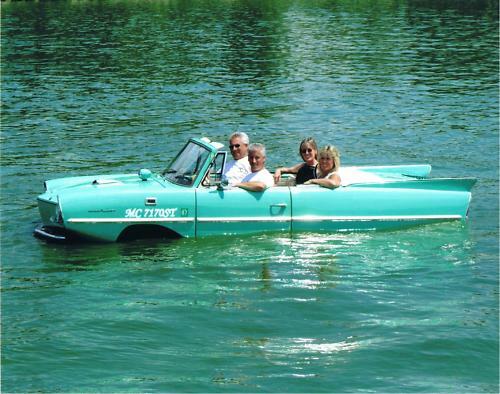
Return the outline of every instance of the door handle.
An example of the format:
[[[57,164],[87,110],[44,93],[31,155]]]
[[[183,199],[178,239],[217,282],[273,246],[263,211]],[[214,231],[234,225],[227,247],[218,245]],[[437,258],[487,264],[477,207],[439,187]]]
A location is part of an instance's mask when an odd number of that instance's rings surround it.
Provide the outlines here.
[[[285,203],[275,203],[277,204],[272,204],[269,206],[273,207],[286,208],[287,206],[287,204]]]

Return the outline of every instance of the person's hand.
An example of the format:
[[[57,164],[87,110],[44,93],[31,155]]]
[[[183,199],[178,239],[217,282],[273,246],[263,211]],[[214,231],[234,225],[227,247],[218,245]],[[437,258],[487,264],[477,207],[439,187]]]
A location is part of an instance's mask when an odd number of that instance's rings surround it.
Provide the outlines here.
[[[275,170],[274,175],[274,181],[276,185],[280,180],[281,176],[281,168],[279,168]]]

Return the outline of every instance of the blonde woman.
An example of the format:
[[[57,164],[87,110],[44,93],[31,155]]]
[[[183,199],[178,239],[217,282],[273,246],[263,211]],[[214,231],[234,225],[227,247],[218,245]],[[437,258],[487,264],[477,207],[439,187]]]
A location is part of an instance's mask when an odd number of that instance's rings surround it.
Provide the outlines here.
[[[305,184],[317,184],[324,187],[332,189],[341,186],[341,179],[338,171],[340,170],[340,155],[338,150],[333,145],[328,145],[322,148],[321,148],[318,154],[319,165],[317,178],[308,180]]]

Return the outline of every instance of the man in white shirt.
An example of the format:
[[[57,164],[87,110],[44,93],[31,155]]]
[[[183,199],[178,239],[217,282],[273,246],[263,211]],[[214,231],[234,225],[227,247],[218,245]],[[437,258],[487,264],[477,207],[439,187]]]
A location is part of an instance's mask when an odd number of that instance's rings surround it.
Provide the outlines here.
[[[254,191],[261,192],[274,185],[274,176],[265,168],[266,154],[266,150],[263,144],[254,143],[250,145],[248,151],[248,160],[250,164],[251,173],[245,176],[240,183],[233,185],[249,191]]]
[[[241,182],[242,179],[251,172],[248,160],[248,151],[249,139],[247,134],[243,132],[234,132],[229,139],[229,149],[234,159],[225,163],[223,174],[223,180],[226,180],[230,186],[234,186],[237,183]]]

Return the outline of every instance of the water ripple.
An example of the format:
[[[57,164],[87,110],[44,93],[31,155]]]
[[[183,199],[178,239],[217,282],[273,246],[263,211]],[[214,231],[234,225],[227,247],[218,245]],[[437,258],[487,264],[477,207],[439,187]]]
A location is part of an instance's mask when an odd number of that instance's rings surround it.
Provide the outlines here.
[[[498,392],[498,27],[498,8],[489,2],[411,1],[299,1],[277,0],[219,2],[130,0],[114,2],[2,2],[2,116],[1,151],[2,217],[2,384],[4,391],[226,392]],[[224,142],[235,128],[268,146],[268,168],[298,162],[297,145],[306,135],[316,138],[319,144],[333,143],[341,149],[343,164],[431,163],[435,176],[477,176],[468,224],[445,224],[395,232],[323,234],[274,234],[105,245],[47,245],[31,236],[38,213],[34,202],[44,180],[71,175],[136,172],[139,168],[163,169],[188,137],[203,135]]]

